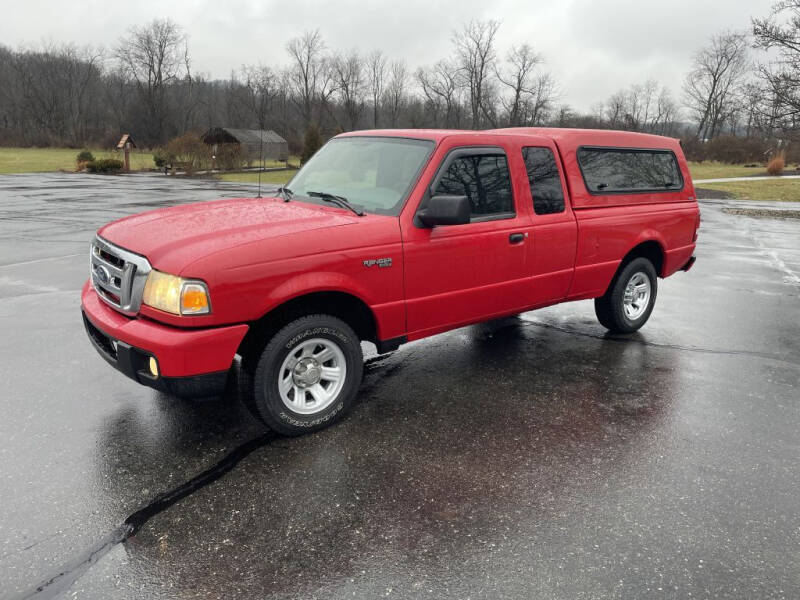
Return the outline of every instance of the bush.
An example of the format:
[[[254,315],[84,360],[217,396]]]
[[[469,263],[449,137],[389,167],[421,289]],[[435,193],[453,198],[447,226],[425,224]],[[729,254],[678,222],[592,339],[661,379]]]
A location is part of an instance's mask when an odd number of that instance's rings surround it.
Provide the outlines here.
[[[756,138],[745,138],[730,136],[720,136],[708,142],[707,145],[708,158],[724,162],[735,164],[757,161],[763,161],[770,146],[770,142],[764,139]]]
[[[739,164],[751,162],[762,162],[770,148],[775,146],[774,142],[761,138],[729,136],[719,136],[704,143],[694,138],[686,138],[682,140],[683,150],[688,160],[695,161],[711,160],[734,164]]]
[[[771,175],[776,176],[781,175],[785,166],[785,153],[782,151],[775,154],[768,164],[767,168],[767,172]]]
[[[796,141],[792,141],[781,146],[781,150],[784,154],[784,160],[786,165],[800,163],[800,144]]]
[[[105,159],[98,159],[86,163],[86,169],[92,173],[118,173],[122,171],[123,167],[123,162],[119,160],[111,158],[107,158]]]
[[[163,168],[169,165],[174,161],[174,157],[169,154],[164,148],[156,148],[153,153],[153,159],[154,163],[157,168]]]
[[[88,150],[81,150],[76,157],[76,170],[81,171],[85,170],[88,163],[95,160],[93,154]]]
[[[95,158],[89,150],[85,149],[78,153],[76,160],[77,163],[86,163],[91,162],[95,160]]]
[[[186,172],[190,173],[194,171],[210,164],[211,155],[209,145],[208,147],[196,133],[187,133],[171,140],[167,145],[165,149],[166,153],[176,162],[182,163],[185,167]]]
[[[695,137],[689,137],[681,139],[681,145],[687,160],[699,162],[706,160],[707,156],[707,152],[706,145]]]
[[[306,163],[316,152],[322,146],[322,140],[319,128],[315,123],[311,123],[307,128],[305,134],[302,153],[300,159],[301,165]]]
[[[216,164],[218,169],[227,170],[237,170],[241,168],[244,160],[241,144],[230,144],[226,143],[217,145]]]

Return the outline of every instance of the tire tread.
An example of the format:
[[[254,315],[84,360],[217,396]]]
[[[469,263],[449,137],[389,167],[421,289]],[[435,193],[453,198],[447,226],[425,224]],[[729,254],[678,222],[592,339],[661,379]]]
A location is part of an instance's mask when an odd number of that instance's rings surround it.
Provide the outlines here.
[[[265,345],[257,361],[251,360],[241,369],[245,372],[243,384],[250,389],[244,389],[242,397],[251,413],[276,432],[293,436],[313,432],[328,426],[342,417],[347,411],[359,387],[363,370],[363,357],[358,337],[350,326],[339,318],[325,314],[317,313],[300,317],[280,328]],[[346,405],[331,419],[322,424],[306,427],[297,427],[281,421],[267,408],[268,400],[259,396],[264,388],[263,381],[271,367],[270,358],[277,353],[280,347],[286,343],[286,339],[291,337],[291,332],[299,332],[311,327],[318,327],[322,325],[341,330],[354,345],[350,350],[356,355],[352,358],[355,364],[348,364],[348,368],[355,377],[355,382],[349,392],[342,391],[341,401]],[[348,351],[343,346],[346,356]]]
[[[657,274],[655,268],[650,260],[644,257],[637,257],[622,265],[618,270],[604,295],[595,299],[594,303],[596,316],[601,325],[613,333],[631,333],[641,328],[648,320],[655,304],[657,293]],[[644,314],[634,324],[624,316],[622,304],[626,284],[633,274],[642,269],[649,277],[651,284],[651,292],[650,305]]]

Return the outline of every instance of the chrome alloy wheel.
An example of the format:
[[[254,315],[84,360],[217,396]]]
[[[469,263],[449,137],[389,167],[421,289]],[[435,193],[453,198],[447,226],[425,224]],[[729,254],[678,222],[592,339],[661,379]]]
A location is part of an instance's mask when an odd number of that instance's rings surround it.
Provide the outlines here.
[[[347,368],[344,353],[336,343],[328,339],[314,338],[305,341],[292,349],[284,360],[278,373],[278,389],[284,405],[295,413],[309,415],[322,411],[335,401],[344,386]]]
[[[649,277],[644,273],[640,271],[633,274],[626,286],[623,297],[623,309],[626,317],[632,321],[639,319],[646,311],[650,300],[652,287]]]

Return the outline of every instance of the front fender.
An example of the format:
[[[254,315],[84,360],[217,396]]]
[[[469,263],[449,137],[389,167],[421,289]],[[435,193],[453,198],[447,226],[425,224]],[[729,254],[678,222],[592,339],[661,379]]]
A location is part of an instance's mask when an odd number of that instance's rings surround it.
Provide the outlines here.
[[[374,302],[365,286],[353,277],[337,272],[310,272],[296,275],[285,281],[270,291],[259,311],[262,316],[284,303],[304,295],[319,292],[339,292],[351,295],[359,299],[368,306],[372,306]]]

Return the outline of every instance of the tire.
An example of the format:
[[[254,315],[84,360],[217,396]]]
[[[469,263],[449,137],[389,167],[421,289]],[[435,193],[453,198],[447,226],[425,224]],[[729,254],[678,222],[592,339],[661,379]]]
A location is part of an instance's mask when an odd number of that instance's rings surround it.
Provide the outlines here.
[[[363,358],[360,341],[350,326],[340,319],[328,315],[316,314],[299,318],[279,330],[268,342],[259,356],[247,386],[245,405],[269,427],[280,434],[295,436],[320,430],[334,423],[347,412],[359,388],[363,372]]]
[[[595,312],[600,323],[610,331],[616,333],[632,333],[641,328],[648,320],[655,304],[657,293],[657,274],[653,265],[648,259],[641,257],[634,259],[622,267],[615,276],[607,292],[601,297],[595,299]],[[630,293],[626,298],[626,290],[634,294],[632,299]]]

